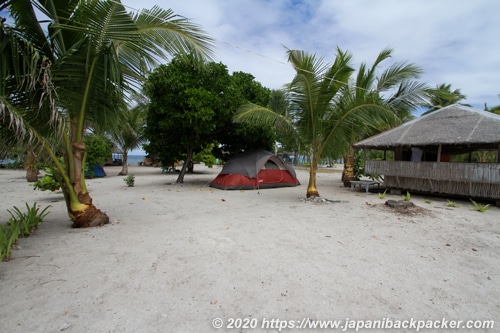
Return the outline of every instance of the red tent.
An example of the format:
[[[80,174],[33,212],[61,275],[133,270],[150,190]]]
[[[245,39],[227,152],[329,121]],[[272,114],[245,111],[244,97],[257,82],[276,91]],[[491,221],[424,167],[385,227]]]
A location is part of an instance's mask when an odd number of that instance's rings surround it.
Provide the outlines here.
[[[293,168],[289,165],[285,163],[277,156],[265,150],[255,150],[242,153],[227,161],[219,175],[210,183],[211,187],[227,190],[244,189],[256,189],[282,187],[290,187],[300,185]]]

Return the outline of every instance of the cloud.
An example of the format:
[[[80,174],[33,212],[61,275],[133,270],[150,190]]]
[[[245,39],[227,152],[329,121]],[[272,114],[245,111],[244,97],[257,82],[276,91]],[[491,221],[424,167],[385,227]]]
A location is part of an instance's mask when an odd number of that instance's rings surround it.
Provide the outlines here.
[[[394,0],[341,0],[337,1],[321,0],[237,0],[233,1],[211,0],[186,0],[169,4],[174,12],[184,16],[203,27],[206,32],[217,40],[217,60],[227,65],[230,71],[241,71],[250,73],[265,86],[276,90],[293,78],[294,72],[287,63],[285,47],[299,49],[325,57],[325,61],[332,62],[336,46],[352,52],[355,69],[362,62],[371,64],[380,51],[387,47],[394,48],[393,62],[407,61],[421,66],[424,71],[421,80],[434,87],[442,83],[451,84],[452,89],[459,89],[468,97],[465,102],[482,109],[486,102],[489,106],[500,105],[500,62],[498,38],[500,34],[500,26],[497,22],[497,15],[500,11],[500,2],[495,0],[458,1],[454,0],[427,1],[413,0],[398,1]],[[139,2],[141,8],[151,8],[157,1],[146,0]],[[137,1],[127,0],[121,2],[133,8],[139,8]]]

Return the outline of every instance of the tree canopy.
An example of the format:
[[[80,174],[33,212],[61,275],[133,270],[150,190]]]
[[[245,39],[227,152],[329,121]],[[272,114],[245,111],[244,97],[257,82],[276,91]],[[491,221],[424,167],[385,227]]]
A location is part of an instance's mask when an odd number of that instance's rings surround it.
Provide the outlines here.
[[[233,113],[245,102],[252,101],[259,103],[268,103],[269,91],[261,86],[250,74],[240,72],[230,75],[225,65],[221,63],[208,62],[191,55],[176,56],[168,65],[160,65],[149,77],[144,90],[150,101],[147,114],[145,135],[149,142],[145,147],[147,152],[157,157],[163,165],[169,166],[179,159],[185,161],[177,182],[183,182],[184,175],[194,153],[198,153],[215,143],[217,147],[218,157],[223,158],[222,150],[230,155],[251,148],[263,148],[268,149],[272,146],[274,138],[270,129],[248,125],[243,126],[232,122]]]

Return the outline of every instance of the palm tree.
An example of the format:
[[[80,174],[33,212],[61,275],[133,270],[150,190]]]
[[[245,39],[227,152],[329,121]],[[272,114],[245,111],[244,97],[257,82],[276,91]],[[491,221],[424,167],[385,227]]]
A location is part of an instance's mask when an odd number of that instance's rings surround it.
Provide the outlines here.
[[[323,59],[297,50],[288,50],[288,60],[292,65],[296,72],[294,79],[288,86],[288,91],[292,107],[290,111],[290,116],[286,117],[269,109],[252,104],[248,104],[241,108],[235,117],[235,121],[246,121],[270,124],[289,134],[293,133],[302,147],[308,151],[310,163],[309,172],[309,181],[306,194],[307,197],[319,196],[316,184],[316,177],[317,167],[322,156],[336,156],[345,146],[348,141],[358,129],[355,125],[361,123],[369,125],[373,123],[378,123],[380,117],[387,117],[393,114],[373,108],[355,108],[351,109],[339,108],[340,99],[348,85],[348,81],[354,70],[350,65],[351,55],[337,48],[336,60],[331,64],[323,64]]]
[[[345,89],[338,107],[346,110],[365,109],[371,109],[375,112],[392,113],[394,116],[378,118],[379,123],[360,123],[354,124],[358,131],[353,131],[345,147],[344,167],[342,178],[345,187],[350,186],[350,181],[355,180],[354,167],[354,157],[355,151],[352,146],[355,142],[393,127],[411,119],[411,112],[427,100],[428,87],[424,84],[416,81],[422,72],[420,68],[413,64],[408,64],[401,62],[393,64],[378,74],[380,65],[392,56],[392,49],[385,49],[380,52],[373,65],[369,68],[363,62],[360,66],[355,80]]]
[[[437,85],[435,89],[428,89],[428,93],[430,97],[428,102],[422,105],[430,109],[425,112],[421,114],[424,115],[435,111],[447,106],[458,103],[467,97],[461,93],[460,89],[451,90],[451,84],[441,83],[443,84]]]
[[[168,59],[169,55],[180,52],[189,52],[205,57],[212,53],[212,40],[196,25],[168,10],[156,7],[133,14],[128,13],[119,1],[105,0],[32,1],[26,0],[1,0],[0,10],[8,9],[14,21],[13,28],[1,22],[0,41],[1,54],[0,101],[0,118],[16,135],[16,143],[36,142],[42,146],[54,164],[55,175],[62,185],[68,212],[74,227],[85,227],[101,225],[109,222],[109,217],[94,206],[86,186],[84,175],[86,149],[83,139],[86,129],[93,124],[99,124],[104,128],[111,128],[110,124],[124,107],[125,96],[139,87],[148,70],[161,59]],[[53,149],[52,142],[58,142],[62,146],[60,150]],[[37,11],[45,16],[43,22],[36,16]],[[64,164],[58,160],[59,150],[64,158]]]
[[[112,140],[116,147],[120,150],[123,155],[123,161],[122,168],[118,175],[128,175],[128,166],[127,162],[128,158],[128,152],[139,147],[142,144],[146,142],[143,129],[144,125],[144,111],[147,104],[139,103],[123,112],[121,120],[117,122],[116,127],[111,133]]]

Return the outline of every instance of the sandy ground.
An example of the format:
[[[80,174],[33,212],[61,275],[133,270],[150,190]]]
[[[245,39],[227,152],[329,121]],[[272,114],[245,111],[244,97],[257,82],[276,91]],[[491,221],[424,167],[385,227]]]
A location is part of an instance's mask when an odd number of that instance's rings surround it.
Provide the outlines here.
[[[305,171],[297,171],[302,186],[258,191],[225,191],[209,188],[208,183],[221,169],[196,165],[194,175],[187,175],[183,185],[175,185],[176,174],[164,174],[157,168],[132,166],[129,171],[136,175],[136,187],[126,187],[118,167],[106,167],[107,177],[87,181],[95,204],[111,217],[111,224],[98,228],[78,230],[72,228],[66,213],[62,194],[34,191],[26,182],[22,171],[0,170],[0,222],[7,222],[9,215],[6,210],[35,202],[41,207],[51,206],[49,215],[33,235],[20,241],[9,262],[0,263],[0,332],[278,332],[281,321],[295,327],[305,318],[311,320],[411,320],[496,320],[495,329],[478,329],[473,332],[500,332],[500,208],[492,207],[485,213],[474,212],[467,200],[454,200],[460,207],[448,208],[446,198],[412,195],[412,200],[420,209],[410,214],[400,214],[386,207],[385,200],[402,198],[393,194],[381,200],[377,194],[342,188],[339,173],[318,173],[318,188],[322,197],[340,202],[318,203],[304,201],[308,176]],[[213,328],[214,318],[223,319],[222,329]],[[390,330],[394,332],[414,332],[412,328]],[[309,331],[304,329],[284,328],[280,331]],[[441,329],[429,329],[425,332],[441,332]],[[257,327],[253,329],[240,328],[244,325]]]

